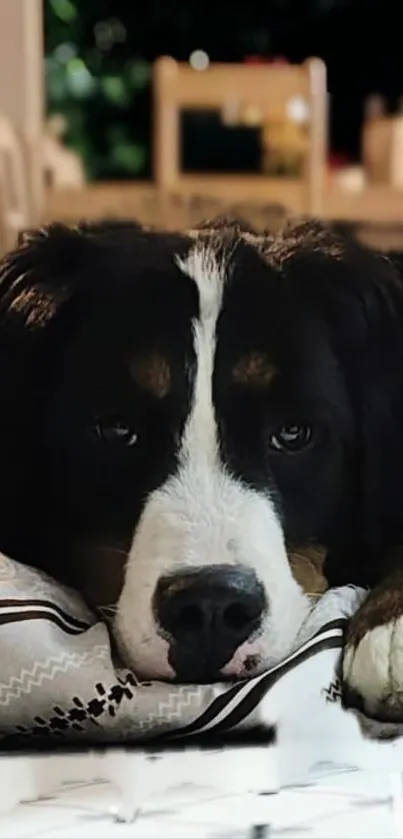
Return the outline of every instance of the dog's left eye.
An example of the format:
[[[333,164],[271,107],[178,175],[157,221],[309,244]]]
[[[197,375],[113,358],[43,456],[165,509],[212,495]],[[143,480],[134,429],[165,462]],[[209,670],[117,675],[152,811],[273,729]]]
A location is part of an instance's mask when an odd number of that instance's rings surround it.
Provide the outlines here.
[[[94,431],[96,435],[101,441],[110,445],[132,447],[137,443],[138,435],[134,428],[124,421],[118,418],[104,418],[97,421],[94,427]]]
[[[274,450],[281,452],[292,453],[300,451],[305,448],[310,443],[312,436],[312,430],[309,426],[303,425],[292,425],[283,427],[271,435],[269,443]]]

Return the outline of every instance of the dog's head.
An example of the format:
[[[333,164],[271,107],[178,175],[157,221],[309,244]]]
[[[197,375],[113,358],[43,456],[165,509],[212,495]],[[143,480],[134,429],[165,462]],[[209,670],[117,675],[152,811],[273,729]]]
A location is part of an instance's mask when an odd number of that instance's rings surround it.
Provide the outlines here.
[[[27,237],[1,267],[0,308],[0,379],[3,395],[0,416],[0,461],[2,465],[0,548],[77,586],[92,604],[116,604],[114,623],[116,638],[128,661],[143,676],[197,681],[250,675],[286,655],[307,612],[307,599],[291,572],[289,548],[319,542],[328,548],[328,570],[334,582],[371,581],[373,546],[380,547],[394,523],[393,481],[403,457],[394,424],[397,416],[396,371],[402,355],[396,312],[400,294],[391,263],[312,224],[289,227],[277,237],[257,236],[240,225],[220,222],[182,236],[145,230],[131,223],[90,225],[73,231],[57,225]]]

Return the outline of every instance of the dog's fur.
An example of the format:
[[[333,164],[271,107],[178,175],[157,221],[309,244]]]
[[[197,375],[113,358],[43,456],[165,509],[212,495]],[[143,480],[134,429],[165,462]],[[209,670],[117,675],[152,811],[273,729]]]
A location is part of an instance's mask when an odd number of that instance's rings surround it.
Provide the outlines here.
[[[346,657],[346,701],[358,702],[374,715],[402,717],[403,662],[396,684],[390,688],[384,664],[390,654],[393,619],[403,649],[403,592],[393,575],[400,573],[393,551],[403,544],[401,485],[403,470],[403,297],[398,254],[388,259],[313,222],[287,225],[279,235],[258,235],[239,222],[220,219],[182,235],[146,230],[131,222],[84,225],[72,231],[59,224],[25,236],[19,247],[0,265],[0,383],[3,400],[0,415],[0,549],[19,560],[45,568],[58,579],[77,586],[90,603],[116,610],[114,626],[120,648],[141,675],[168,678],[175,676],[168,640],[157,628],[153,598],[160,579],[177,571],[224,565],[252,569],[263,588],[266,605],[260,629],[220,666],[216,676],[243,677],[274,663],[287,652],[309,605],[290,571],[288,551],[315,543],[326,547],[325,571],[330,585],[353,583],[372,587],[372,608],[353,621]],[[300,426],[306,443],[292,451],[279,448],[279,429]],[[368,692],[368,656],[357,655],[364,638],[372,664],[371,688]],[[197,679],[198,665],[187,675]],[[382,609],[376,605],[381,590]]]

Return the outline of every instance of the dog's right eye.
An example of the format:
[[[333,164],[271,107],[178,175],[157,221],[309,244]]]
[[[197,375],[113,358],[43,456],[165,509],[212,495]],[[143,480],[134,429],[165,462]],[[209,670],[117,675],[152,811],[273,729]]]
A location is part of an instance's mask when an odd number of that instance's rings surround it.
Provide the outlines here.
[[[312,438],[312,431],[311,427],[304,425],[294,425],[290,426],[285,426],[281,428],[275,433],[271,435],[269,443],[271,448],[278,452],[284,452],[290,454],[300,452],[308,446]]]
[[[134,428],[124,420],[118,417],[106,417],[98,420],[94,427],[94,432],[97,438],[106,444],[123,447],[132,447],[137,443],[138,435]]]

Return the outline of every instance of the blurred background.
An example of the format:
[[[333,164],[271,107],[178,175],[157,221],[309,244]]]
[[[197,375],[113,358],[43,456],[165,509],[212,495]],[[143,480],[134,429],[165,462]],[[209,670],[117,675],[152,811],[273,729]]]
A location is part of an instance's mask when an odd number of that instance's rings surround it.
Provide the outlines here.
[[[389,108],[396,109],[403,94],[403,59],[398,3],[369,0],[269,0],[263,4],[258,0],[194,4],[184,0],[150,0],[146,3],[123,0],[44,0],[47,108],[49,113],[63,113],[68,123],[67,141],[82,155],[88,177],[98,179],[150,178],[152,173],[151,73],[153,61],[161,55],[170,55],[179,61],[193,61],[202,53],[211,62],[242,62],[283,58],[297,64],[312,56],[320,56],[327,65],[329,91],[331,95],[330,120],[330,149],[333,160],[360,161],[361,131],[366,97],[376,93],[384,94]],[[205,148],[207,142],[214,140],[223,148],[226,140],[217,136],[213,119],[203,125],[203,132],[187,126],[193,142],[186,148],[185,165],[209,168]],[[234,171],[257,167],[252,141],[246,142],[229,151],[230,161],[225,154],[215,154],[211,164],[225,166],[230,162]]]
[[[39,0],[0,0],[0,228],[3,250],[21,227],[57,218],[74,224],[81,216],[119,215],[134,216],[153,223],[187,224],[228,204],[235,205],[263,224],[285,210],[310,213],[365,229],[380,244],[403,243],[403,68],[399,4],[388,0],[281,0],[192,4],[186,0]]]

